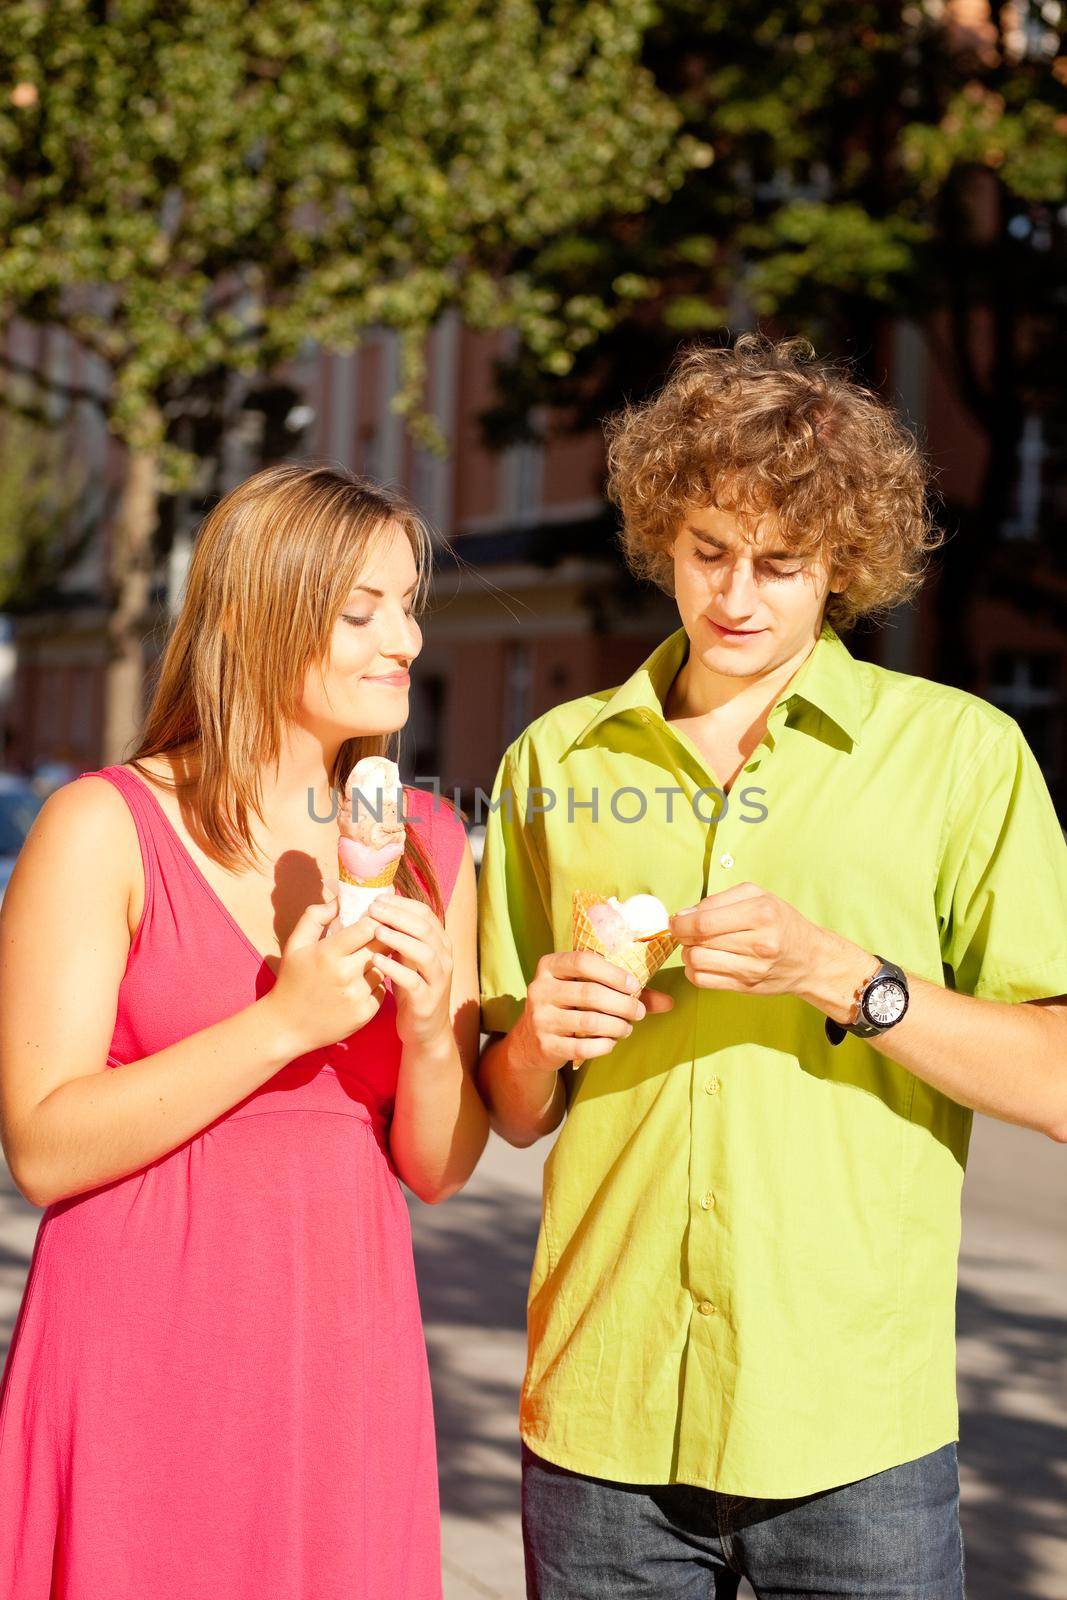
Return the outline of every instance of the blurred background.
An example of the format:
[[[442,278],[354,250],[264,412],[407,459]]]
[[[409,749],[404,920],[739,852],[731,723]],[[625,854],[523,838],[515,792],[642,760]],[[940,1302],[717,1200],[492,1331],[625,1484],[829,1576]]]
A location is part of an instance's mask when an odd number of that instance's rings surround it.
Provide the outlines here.
[[[264,463],[308,457],[338,462],[409,490],[435,526],[438,564],[402,758],[406,778],[437,776],[474,822],[505,745],[549,705],[622,681],[678,621],[671,600],[626,575],[603,494],[602,417],[658,384],[678,347],[693,339],[728,341],[747,328],[806,335],[900,407],[933,459],[946,540],[919,601],[846,637],[854,655],[979,693],[1019,720],[1067,822],[1067,404],[1063,394],[1067,212],[1067,48],[1060,0],[627,4],[505,0],[177,0],[7,0],[0,56],[0,891],[42,796],[80,771],[125,759],[183,586],[199,520],[227,489]],[[1067,1597],[1067,1270],[1064,1152],[1038,1136],[986,1122],[976,1128],[966,1192],[959,1323],[969,1592],[980,1597]],[[441,1424],[446,1552],[452,1595],[521,1595],[514,1416],[543,1148],[514,1153],[494,1143],[471,1188],[439,1212],[416,1207],[416,1231]],[[8,1335],[38,1217],[8,1185],[0,1270]]]

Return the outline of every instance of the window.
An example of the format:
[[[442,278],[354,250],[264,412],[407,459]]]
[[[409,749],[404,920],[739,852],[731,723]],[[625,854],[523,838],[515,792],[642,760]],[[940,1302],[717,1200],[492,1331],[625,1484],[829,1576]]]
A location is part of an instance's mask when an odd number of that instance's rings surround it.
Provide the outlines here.
[[[446,680],[441,674],[412,674],[412,706],[409,726],[414,748],[412,773],[420,780],[419,786],[423,787],[430,778],[440,777],[443,754],[444,711],[446,695]]]
[[[993,655],[987,698],[1018,722],[1051,787],[1062,774],[1063,697],[1062,692],[1062,659],[1058,654],[999,651]]]
[[[524,641],[508,641],[505,668],[505,724],[503,739],[505,745],[509,744],[521,734],[533,719],[533,675],[532,652],[530,644]]]

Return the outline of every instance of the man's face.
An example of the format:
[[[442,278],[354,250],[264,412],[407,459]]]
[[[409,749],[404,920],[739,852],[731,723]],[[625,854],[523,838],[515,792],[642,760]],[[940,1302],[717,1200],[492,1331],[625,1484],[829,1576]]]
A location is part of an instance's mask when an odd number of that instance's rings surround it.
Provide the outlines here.
[[[771,512],[757,519],[714,507],[691,507],[681,520],[672,545],[676,603],[693,651],[708,671],[736,678],[757,678],[805,651],[817,639],[826,597],[846,586],[845,578],[834,578],[821,557],[792,555]]]

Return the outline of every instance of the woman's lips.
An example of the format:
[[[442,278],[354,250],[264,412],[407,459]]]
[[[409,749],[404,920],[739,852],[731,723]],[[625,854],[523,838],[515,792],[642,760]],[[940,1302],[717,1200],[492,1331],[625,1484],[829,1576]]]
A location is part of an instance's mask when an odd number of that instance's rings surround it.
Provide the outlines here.
[[[365,680],[391,686],[406,687],[410,684],[410,675],[406,673],[395,673],[397,674],[384,675],[376,677],[369,677]]]

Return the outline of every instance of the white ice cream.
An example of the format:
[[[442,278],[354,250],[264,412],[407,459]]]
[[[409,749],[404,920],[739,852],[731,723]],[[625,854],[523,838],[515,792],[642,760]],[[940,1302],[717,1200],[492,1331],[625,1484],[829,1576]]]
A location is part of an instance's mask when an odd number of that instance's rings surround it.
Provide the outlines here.
[[[647,939],[669,931],[667,910],[658,897],[650,894],[636,894],[621,902],[615,897],[610,897],[608,902],[618,910],[632,930],[632,936],[637,939]]]

